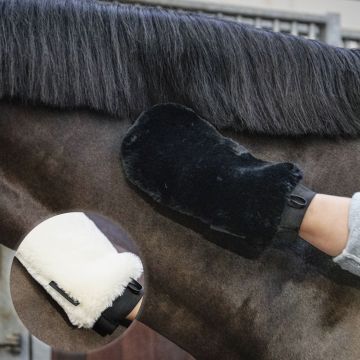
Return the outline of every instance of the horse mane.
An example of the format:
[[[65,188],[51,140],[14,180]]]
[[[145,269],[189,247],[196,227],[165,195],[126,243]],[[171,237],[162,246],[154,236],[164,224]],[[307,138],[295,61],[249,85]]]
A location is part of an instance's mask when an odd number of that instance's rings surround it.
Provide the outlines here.
[[[355,136],[360,134],[360,51],[334,47],[320,42],[259,29],[248,25],[195,13],[128,4],[106,3],[90,0],[0,0],[0,98],[17,98],[25,102],[46,104],[63,108],[89,107],[122,118],[134,118],[156,102],[177,102],[193,108],[217,127],[275,135],[295,135],[314,134],[324,136]]]

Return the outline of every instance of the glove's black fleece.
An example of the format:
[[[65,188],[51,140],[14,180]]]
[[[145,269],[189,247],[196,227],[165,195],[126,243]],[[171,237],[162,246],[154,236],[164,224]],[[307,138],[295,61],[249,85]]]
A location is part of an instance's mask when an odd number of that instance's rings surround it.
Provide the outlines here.
[[[293,163],[272,163],[260,160],[251,155],[244,147],[232,140],[223,136],[210,124],[192,110],[181,105],[169,103],[157,105],[142,113],[125,136],[121,149],[123,167],[129,180],[156,201],[172,209],[199,219],[214,229],[240,237],[262,247],[268,245],[278,228],[287,197],[302,178],[301,170]]]

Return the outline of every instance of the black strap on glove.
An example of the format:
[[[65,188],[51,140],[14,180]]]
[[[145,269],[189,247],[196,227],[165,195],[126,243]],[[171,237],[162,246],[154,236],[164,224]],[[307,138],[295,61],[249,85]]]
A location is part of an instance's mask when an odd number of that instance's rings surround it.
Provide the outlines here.
[[[302,184],[300,182],[294,189],[287,197],[286,202],[281,218],[277,233],[286,236],[288,240],[295,240],[298,236],[299,230],[307,209],[316,193]]]
[[[96,332],[102,336],[111,335],[115,330],[118,326],[123,324],[127,326],[126,318],[131,312],[141,299],[143,297],[144,291],[142,285],[136,281],[137,280],[132,279],[125,289],[123,294],[121,296],[114,300],[112,306],[103,311],[100,317],[96,322],[93,327]]]

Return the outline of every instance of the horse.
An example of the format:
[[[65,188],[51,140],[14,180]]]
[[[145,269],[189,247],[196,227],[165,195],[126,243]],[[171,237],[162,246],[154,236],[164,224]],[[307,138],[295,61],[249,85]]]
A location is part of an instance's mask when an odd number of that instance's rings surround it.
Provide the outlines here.
[[[137,242],[147,276],[145,305],[139,320],[177,344],[197,359],[358,359],[360,351],[359,291],[360,279],[340,269],[331,259],[300,239],[290,243],[283,239],[275,239],[273,246],[260,254],[247,247],[234,249],[232,236],[210,231],[196,221],[156,205],[127,182],[120,165],[119,151],[122,139],[137,116],[154,103],[177,102],[193,108],[226,135],[246,146],[255,156],[271,161],[293,161],[305,170],[304,183],[318,192],[349,196],[359,189],[357,162],[360,152],[359,130],[360,108],[360,51],[333,47],[320,42],[259,29],[232,21],[187,12],[89,0],[0,0],[0,6],[0,130],[1,242],[15,249],[23,236],[39,222],[53,214],[76,210],[98,213],[122,225]]]

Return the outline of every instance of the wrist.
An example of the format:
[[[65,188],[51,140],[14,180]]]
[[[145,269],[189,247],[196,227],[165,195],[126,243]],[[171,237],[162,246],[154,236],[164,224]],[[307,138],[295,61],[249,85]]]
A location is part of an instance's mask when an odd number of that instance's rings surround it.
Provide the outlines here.
[[[133,321],[137,316],[140,310],[143,298],[141,298],[134,308],[132,310],[126,317],[126,319],[129,319],[127,320]]]

